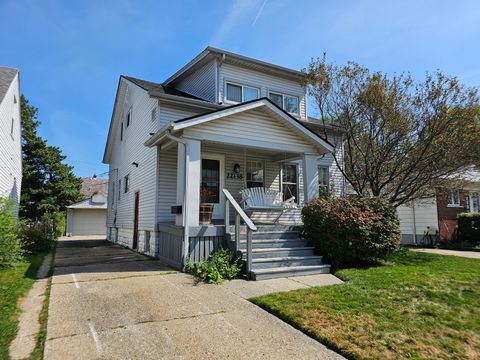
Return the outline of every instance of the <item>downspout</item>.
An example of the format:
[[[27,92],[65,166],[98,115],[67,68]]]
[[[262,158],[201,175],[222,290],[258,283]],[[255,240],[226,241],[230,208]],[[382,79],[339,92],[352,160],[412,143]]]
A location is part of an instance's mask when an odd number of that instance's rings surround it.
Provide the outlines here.
[[[183,248],[182,267],[186,266],[188,254],[189,238],[189,224],[188,213],[189,215],[188,206],[188,202],[186,196],[186,192],[188,188],[188,164],[189,160],[188,143],[184,140],[178,137],[173,136],[170,132],[166,132],[166,137],[172,140],[184,145],[185,150],[184,171],[185,177],[183,193],[184,194],[183,205],[182,205],[184,233],[183,240]]]
[[[415,205],[415,201],[413,201],[412,204],[413,222],[413,243],[416,247],[417,244],[416,237],[416,220]]]

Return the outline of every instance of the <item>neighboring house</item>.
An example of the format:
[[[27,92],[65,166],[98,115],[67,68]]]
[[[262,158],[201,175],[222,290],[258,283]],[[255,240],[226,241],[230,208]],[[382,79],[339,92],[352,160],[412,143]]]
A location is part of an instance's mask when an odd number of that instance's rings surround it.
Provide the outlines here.
[[[104,179],[94,178],[83,178],[81,192],[84,195],[85,199],[77,203],[71,205],[67,207],[67,227],[66,232],[67,236],[92,235],[106,235],[107,206],[108,184],[108,180]]]
[[[15,205],[17,214],[20,195],[22,175],[21,136],[20,94],[20,82],[18,70],[5,67],[0,67],[0,196],[6,198],[11,198]]]
[[[453,183],[451,188],[446,190],[439,190],[437,194],[437,209],[439,222],[440,236],[442,240],[451,241],[458,224],[457,215],[463,212],[480,212],[480,171],[474,168],[471,168],[457,176],[458,180]]]
[[[284,273],[279,267],[286,267],[294,273],[312,273],[329,271],[311,249],[303,246],[293,226],[301,224],[301,206],[318,195],[320,189],[330,189],[341,195],[344,190],[344,181],[332,157],[333,150],[342,159],[343,149],[340,138],[334,146],[315,133],[315,121],[307,118],[306,90],[302,83],[303,73],[222,50],[209,47],[161,84],[125,76],[120,76],[103,162],[110,165],[110,176],[107,223],[108,239],[160,258],[176,267],[181,267],[189,256],[194,262],[204,258],[232,237],[232,228],[222,225],[226,218],[236,219],[233,205],[226,215],[224,188],[231,193],[235,202],[240,203],[242,189],[257,187],[283,192],[284,199],[294,196],[298,208],[284,213],[275,226],[265,226],[255,235],[274,239],[262,242],[254,237],[259,250],[254,250],[255,278],[279,276]],[[208,188],[213,194],[209,200],[214,203],[213,216],[215,225],[205,226],[199,225],[200,185]],[[277,215],[269,211],[255,211],[250,216],[255,224],[271,222]],[[286,249],[273,248],[275,240],[280,244]],[[269,272],[266,267],[277,269]]]
[[[416,200],[408,206],[400,206],[398,209],[402,234],[402,244],[409,245],[420,245],[424,242],[423,238],[428,232],[432,235],[435,235],[437,240],[451,241],[457,227],[457,215],[463,212],[478,212],[480,204],[480,171],[473,168],[454,176],[450,187],[436,189],[435,197],[420,200]],[[415,232],[417,237],[412,237]]]

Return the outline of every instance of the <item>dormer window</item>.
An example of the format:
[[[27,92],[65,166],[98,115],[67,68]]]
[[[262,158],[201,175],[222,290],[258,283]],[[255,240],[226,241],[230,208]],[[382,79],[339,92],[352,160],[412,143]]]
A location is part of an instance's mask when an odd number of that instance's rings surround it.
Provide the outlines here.
[[[226,100],[232,102],[238,103],[243,102],[254,100],[259,98],[259,94],[260,92],[258,88],[227,82],[226,87]]]
[[[283,109],[289,113],[294,114],[298,114],[299,112],[299,98],[297,97],[275,92],[270,92],[269,95],[270,100]]]

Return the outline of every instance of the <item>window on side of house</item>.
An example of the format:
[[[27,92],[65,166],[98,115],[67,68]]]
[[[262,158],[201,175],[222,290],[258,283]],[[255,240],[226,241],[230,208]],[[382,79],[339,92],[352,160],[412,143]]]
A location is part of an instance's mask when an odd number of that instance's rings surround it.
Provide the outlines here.
[[[130,183],[129,174],[127,174],[124,178],[124,193],[127,193],[129,190]]]
[[[120,141],[123,141],[123,129],[124,125],[123,127],[123,121],[120,126]]]
[[[132,111],[130,108],[128,112],[127,111],[126,120],[126,127],[129,127],[131,122],[131,117]]]
[[[112,182],[112,193],[111,191],[112,197],[111,195],[112,201],[112,205],[114,205],[115,201],[115,182]]]
[[[269,96],[270,100],[283,109],[289,113],[294,114],[298,114],[299,112],[299,98],[295,96],[286,95],[281,93],[273,92],[269,92]]]
[[[460,191],[458,190],[452,190],[450,193],[449,199],[448,206],[453,207],[459,207],[460,205]]]
[[[121,180],[118,180],[118,200],[120,200],[121,196]]]
[[[226,85],[226,100],[228,101],[235,102],[239,103],[257,99],[259,98],[259,94],[260,92],[258,88],[227,82]]]
[[[282,185],[283,201],[287,200],[293,197],[295,197],[296,202],[298,202],[298,184],[297,180],[298,168],[297,164],[284,164],[282,168]]]
[[[152,109],[151,114],[151,121],[154,122],[157,120],[157,108],[156,106]]]
[[[327,194],[329,191],[329,168],[326,166],[318,166],[318,170],[319,188],[319,194]]]
[[[246,165],[246,171],[247,175],[246,178],[246,182],[247,188],[258,187],[264,187],[264,162],[260,160],[247,160]]]
[[[470,195],[470,212],[479,212],[480,210],[480,192],[471,192]]]
[[[14,97],[14,104],[17,104],[17,99],[15,94]]]
[[[13,117],[11,120],[11,129],[10,134],[12,137],[13,139],[14,131],[14,124],[15,122]]]

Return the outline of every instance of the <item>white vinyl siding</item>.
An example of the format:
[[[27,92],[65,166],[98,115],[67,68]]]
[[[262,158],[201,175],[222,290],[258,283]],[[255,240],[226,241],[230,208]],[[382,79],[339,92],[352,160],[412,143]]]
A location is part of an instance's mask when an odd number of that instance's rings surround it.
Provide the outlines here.
[[[119,136],[114,139],[110,162],[110,188],[113,188],[113,182],[117,183],[116,190],[121,195],[112,205],[112,197],[109,197],[107,223],[109,227],[114,227],[114,218],[116,218],[116,227],[126,229],[133,229],[134,195],[136,191],[140,191],[139,222],[139,230],[154,230],[155,226],[156,169],[156,149],[144,146],[144,142],[150,137],[149,133],[155,132],[158,125],[151,121],[151,111],[159,102],[155,99],[150,97],[146,91],[122,78],[120,93],[123,98],[118,102],[123,105],[117,109],[119,119],[126,119],[126,111],[132,108],[134,113],[127,131],[124,132],[122,142]],[[129,191],[124,194],[124,177],[129,174]],[[132,162],[139,163],[138,167],[133,166]]]
[[[300,81],[297,82],[257,71],[226,63],[223,63],[219,68],[219,97],[224,103],[226,99],[225,89],[226,91],[226,83],[230,82],[238,84],[243,84],[250,87],[255,87],[260,89],[260,97],[268,97],[270,92],[277,92],[298,97],[299,101],[299,114],[302,119],[306,119],[306,105],[305,88],[301,85]]]
[[[17,73],[0,103],[0,196],[12,198],[15,205],[18,205],[20,195],[22,175],[21,142],[20,109],[20,101],[15,102],[15,100],[20,98],[19,77]]]
[[[212,102],[216,102],[216,62],[215,60],[209,62],[182,80],[173,82],[171,85],[180,90],[205,100]]]
[[[397,213],[400,221],[400,228],[402,235],[408,235],[411,239],[415,231],[417,235],[417,240],[421,240],[421,238],[428,227],[435,230],[438,230],[438,224],[437,203],[435,198],[429,198],[427,199],[415,200],[413,209],[412,204],[399,206],[397,209]]]
[[[171,213],[171,206],[177,205],[176,200],[177,167],[177,146],[172,146],[172,147],[163,151],[159,150],[158,178],[158,221],[161,223],[175,223],[175,215]]]

